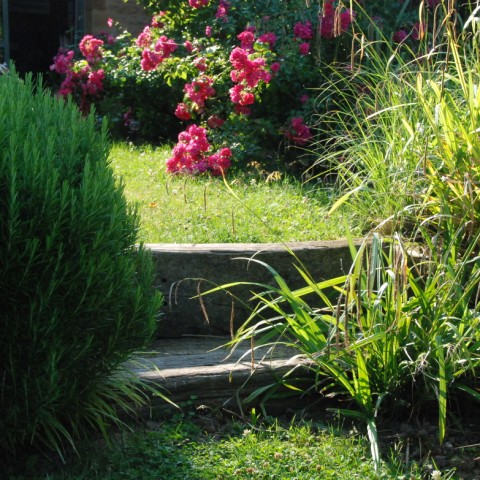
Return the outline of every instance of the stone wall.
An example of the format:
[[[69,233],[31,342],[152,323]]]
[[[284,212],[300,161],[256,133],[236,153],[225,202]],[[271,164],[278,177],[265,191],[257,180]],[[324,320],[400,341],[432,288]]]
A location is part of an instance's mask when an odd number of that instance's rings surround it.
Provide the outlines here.
[[[107,18],[112,18],[115,22],[119,22],[122,28],[128,31],[134,35],[138,35],[146,25],[150,23],[151,15],[144,10],[141,5],[137,5],[135,0],[130,0],[126,3],[122,0],[89,0],[86,5],[87,12],[86,25],[86,33],[90,34],[94,34],[100,31],[108,30],[107,23]]]

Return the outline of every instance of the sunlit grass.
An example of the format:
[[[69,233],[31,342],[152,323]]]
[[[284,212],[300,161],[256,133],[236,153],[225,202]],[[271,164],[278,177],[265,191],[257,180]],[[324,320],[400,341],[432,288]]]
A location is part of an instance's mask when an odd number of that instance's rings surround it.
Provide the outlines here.
[[[373,463],[368,454],[368,445],[364,437],[359,434],[337,431],[330,427],[299,422],[294,425],[280,426],[276,421],[255,427],[238,421],[219,421],[209,416],[189,419],[185,414],[166,422],[149,422],[147,427],[137,428],[134,432],[121,434],[113,441],[111,450],[100,443],[81,450],[79,458],[73,458],[73,463],[35,478],[39,480],[138,480],[160,479],[177,480],[263,479],[289,479],[316,480],[325,479],[350,480],[354,478],[370,479],[421,478],[421,468],[414,464],[406,466],[398,456],[382,464],[380,475],[374,473]],[[215,425],[216,433],[205,431],[203,424]],[[407,469],[409,476],[402,476]]]
[[[229,176],[227,180],[233,194],[225,184],[222,178],[206,176],[197,177],[168,175],[165,170],[165,161],[171,150],[167,147],[155,149],[149,146],[137,146],[121,143],[114,145],[110,157],[115,174],[125,182],[125,192],[128,200],[138,205],[141,221],[139,239],[148,243],[189,243],[282,242],[337,239],[345,237],[345,225],[339,214],[327,219],[332,197],[331,189],[320,183],[304,184],[297,180],[283,177],[270,180],[255,169],[250,172]]]

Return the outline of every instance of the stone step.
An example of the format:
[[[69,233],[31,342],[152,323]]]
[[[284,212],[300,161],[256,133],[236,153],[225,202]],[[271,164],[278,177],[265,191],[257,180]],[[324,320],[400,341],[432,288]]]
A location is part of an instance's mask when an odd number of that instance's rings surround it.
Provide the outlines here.
[[[228,335],[246,321],[254,305],[251,301],[252,291],[261,292],[263,288],[252,283],[275,285],[272,275],[266,267],[256,262],[258,260],[272,266],[282,277],[291,289],[305,287],[306,283],[295,267],[296,265],[309,272],[312,278],[317,282],[345,275],[350,268],[352,262],[350,249],[347,240],[329,241],[256,244],[147,244],[155,260],[156,285],[166,298],[159,327],[158,336],[164,338],[179,338],[183,335]],[[236,282],[240,284],[199,298],[198,295],[215,287]],[[356,240],[355,245],[359,246],[362,240]],[[318,301],[318,296],[312,300]]]
[[[158,339],[150,351],[139,355],[130,364],[130,369],[141,378],[161,388],[174,403],[187,401],[194,396],[198,401],[224,403],[222,404],[236,403],[240,399],[244,399],[251,393],[259,388],[275,383],[277,379],[292,369],[300,366],[300,360],[293,358],[296,354],[295,350],[277,347],[272,351],[267,347],[255,348],[252,356],[252,348],[248,345],[241,345],[231,353],[225,346],[230,338],[226,336],[205,336],[185,335],[178,339]]]

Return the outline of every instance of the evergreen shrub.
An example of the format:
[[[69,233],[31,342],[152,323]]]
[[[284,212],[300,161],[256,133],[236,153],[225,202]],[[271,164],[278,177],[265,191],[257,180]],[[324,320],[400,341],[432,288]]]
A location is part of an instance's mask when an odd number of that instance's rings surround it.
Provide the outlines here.
[[[122,185],[117,185],[108,163],[109,147],[105,124],[99,129],[92,114],[83,118],[73,103],[56,99],[42,87],[41,79],[36,85],[30,76],[22,80],[13,72],[0,78],[0,429],[0,451],[3,457],[34,448],[52,449],[60,453],[93,426],[104,431],[108,423],[119,422],[119,406],[130,407],[132,398],[140,401],[141,396],[135,382],[122,373],[121,367],[134,351],[148,344],[154,332],[161,297],[153,288],[153,263],[148,251],[135,244],[139,219],[134,209],[127,204]]]

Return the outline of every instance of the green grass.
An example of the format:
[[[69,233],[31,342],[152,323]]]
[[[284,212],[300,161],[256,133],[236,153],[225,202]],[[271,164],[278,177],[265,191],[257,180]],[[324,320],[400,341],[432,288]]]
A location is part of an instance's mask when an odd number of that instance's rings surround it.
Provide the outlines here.
[[[193,417],[180,415],[164,423],[148,422],[146,427],[137,428],[133,433],[118,434],[109,450],[102,442],[90,444],[71,465],[40,475],[30,475],[26,478],[41,480],[157,480],[264,479],[291,480],[336,479],[341,480],[382,478],[386,479],[401,478],[421,479],[420,470],[415,464],[409,467],[409,477],[401,477],[400,461],[383,463],[378,476],[374,474],[373,462],[369,457],[367,441],[356,433],[336,432],[333,428],[299,422],[295,425],[281,426],[273,420],[256,427],[236,421],[214,418],[210,415]],[[215,433],[207,433],[206,429],[211,430],[213,424]]]
[[[224,243],[247,242],[257,243],[320,240],[330,240],[345,237],[345,226],[339,214],[327,219],[327,213],[331,204],[332,191],[321,184],[304,184],[292,178],[284,178],[269,181],[257,170],[228,177],[228,188],[222,178],[181,176],[172,176],[165,172],[165,161],[171,152],[169,147],[155,149],[149,146],[136,147],[130,144],[118,143],[113,146],[110,157],[115,174],[124,180],[127,199],[138,206],[142,222],[139,239],[148,243]]]

